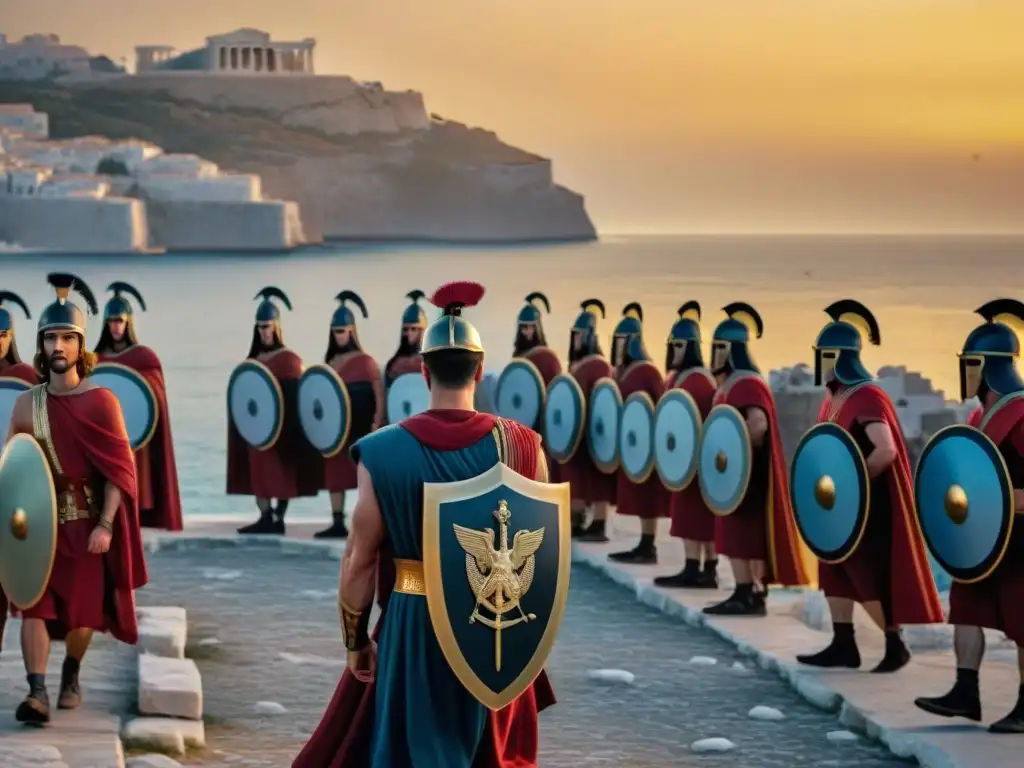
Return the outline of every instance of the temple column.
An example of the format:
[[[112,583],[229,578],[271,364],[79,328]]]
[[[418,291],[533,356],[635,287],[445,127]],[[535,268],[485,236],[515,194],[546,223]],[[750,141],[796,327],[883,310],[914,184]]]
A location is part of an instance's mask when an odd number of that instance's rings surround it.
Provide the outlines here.
[[[315,74],[314,67],[314,59],[313,57],[314,51],[312,47],[310,47],[307,52],[307,73],[312,75]]]

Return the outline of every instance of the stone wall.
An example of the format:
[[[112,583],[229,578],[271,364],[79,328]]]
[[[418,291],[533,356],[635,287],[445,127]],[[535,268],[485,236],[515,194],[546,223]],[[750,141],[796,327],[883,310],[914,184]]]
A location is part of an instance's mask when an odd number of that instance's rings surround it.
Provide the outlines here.
[[[49,197],[30,197],[0,196],[0,240],[30,248],[75,252],[103,252],[118,253],[144,250],[147,246],[147,219],[145,205],[139,200],[123,198]]]
[[[292,202],[272,201],[237,203],[231,202],[147,201],[146,206],[149,224],[150,245],[174,251],[272,251],[287,250],[303,243],[304,238],[297,205]]]

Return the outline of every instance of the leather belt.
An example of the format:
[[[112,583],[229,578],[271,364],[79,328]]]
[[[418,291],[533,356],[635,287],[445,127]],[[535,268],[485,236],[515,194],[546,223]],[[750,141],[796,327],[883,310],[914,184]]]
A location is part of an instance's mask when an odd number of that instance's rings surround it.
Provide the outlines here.
[[[396,571],[395,585],[393,591],[399,593],[413,595],[425,596],[424,566],[421,561],[394,559]]]

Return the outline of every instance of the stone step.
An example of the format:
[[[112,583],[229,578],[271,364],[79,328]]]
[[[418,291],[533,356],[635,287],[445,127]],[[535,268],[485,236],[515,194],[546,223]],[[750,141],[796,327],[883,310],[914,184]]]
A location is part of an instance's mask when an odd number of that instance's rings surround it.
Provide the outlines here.
[[[137,609],[139,625],[139,642],[137,647],[139,651],[159,656],[181,659],[185,658],[185,649],[187,641],[187,617],[185,608],[173,606],[163,607],[141,607]]]
[[[191,720],[201,720],[203,715],[203,697],[201,677],[195,662],[190,659],[167,658],[148,654],[139,654],[138,659],[138,709],[141,714],[181,718]]]

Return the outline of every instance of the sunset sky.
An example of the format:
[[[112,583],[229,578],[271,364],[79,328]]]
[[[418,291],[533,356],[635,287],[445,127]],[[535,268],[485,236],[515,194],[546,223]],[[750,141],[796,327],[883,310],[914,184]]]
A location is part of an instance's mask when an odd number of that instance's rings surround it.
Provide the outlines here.
[[[733,231],[1024,231],[1024,0],[425,0],[176,0],[171,5],[143,0],[1,0],[0,29],[12,39],[31,32],[54,32],[95,52],[132,61],[135,44],[171,44],[185,50],[202,45],[205,36],[247,26],[265,29],[278,39],[317,38],[316,70],[382,81],[388,88],[422,90],[431,112],[497,131],[506,141],[554,158],[557,180],[586,195],[589,209],[602,233]]]

